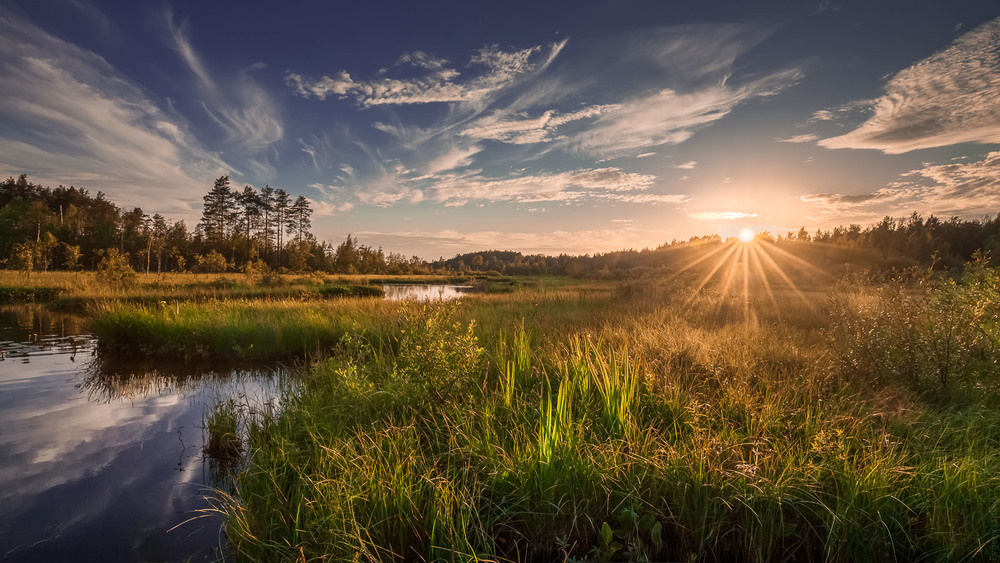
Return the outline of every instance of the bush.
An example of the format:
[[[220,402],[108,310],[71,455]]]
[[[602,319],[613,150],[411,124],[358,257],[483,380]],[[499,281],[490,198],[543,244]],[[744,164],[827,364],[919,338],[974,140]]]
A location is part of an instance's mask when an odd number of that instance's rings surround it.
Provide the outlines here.
[[[228,268],[228,262],[222,254],[213,250],[204,255],[200,255],[196,257],[199,272],[216,273],[220,273],[225,272]]]
[[[466,388],[474,381],[483,351],[474,332],[475,321],[464,326],[453,319],[457,306],[455,302],[443,303],[412,302],[404,305],[401,314],[402,319],[399,337],[399,348],[394,371],[394,375],[425,387],[441,398]]]
[[[997,388],[999,380],[997,368],[1000,360],[1000,273],[980,260],[969,264],[958,278],[926,277],[915,286],[907,286],[898,282],[869,287],[854,284],[841,286],[831,297],[832,324],[830,334],[841,368],[869,380],[901,383],[914,390],[929,393],[952,389]]]
[[[116,249],[108,249],[98,265],[96,275],[98,281],[112,288],[120,288],[129,286],[134,282],[136,274],[129,263],[127,254],[123,255]]]

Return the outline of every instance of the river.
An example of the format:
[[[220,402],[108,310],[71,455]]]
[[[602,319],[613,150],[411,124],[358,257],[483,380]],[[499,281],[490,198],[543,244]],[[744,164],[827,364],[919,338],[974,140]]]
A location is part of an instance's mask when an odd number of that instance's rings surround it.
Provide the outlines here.
[[[83,320],[41,309],[22,308],[0,312],[0,419],[0,561],[215,561],[227,555],[220,519],[210,512],[213,490],[231,488],[228,467],[204,454],[206,416],[213,403],[233,398],[237,403],[256,406],[277,400],[281,369],[205,369],[113,362],[100,356]]]

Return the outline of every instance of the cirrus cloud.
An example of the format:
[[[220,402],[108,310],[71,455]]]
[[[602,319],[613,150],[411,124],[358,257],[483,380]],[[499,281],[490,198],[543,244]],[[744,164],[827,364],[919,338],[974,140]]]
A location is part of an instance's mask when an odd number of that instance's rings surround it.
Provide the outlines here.
[[[843,135],[819,141],[819,145],[828,148],[876,149],[888,154],[899,154],[915,150],[967,142],[1000,144],[1000,21],[998,17],[963,35],[947,48],[901,71],[891,78],[885,88],[885,95],[869,103],[873,115],[855,130]],[[832,119],[836,115],[831,112],[817,112],[815,119]]]
[[[496,92],[513,84],[521,77],[545,69],[567,43],[563,41],[549,45],[545,54],[541,46],[505,51],[494,45],[481,48],[470,57],[470,64],[484,69],[481,74],[463,81],[460,71],[448,66],[448,61],[419,51],[402,55],[395,65],[421,69],[425,74],[415,78],[399,78],[383,77],[366,80],[356,80],[345,70],[315,80],[289,70],[285,75],[286,84],[302,97],[313,97],[323,100],[332,95],[341,99],[352,98],[362,107],[435,103],[440,102],[481,102]]]
[[[971,162],[953,162],[946,164],[925,164],[921,167],[902,174],[898,179],[886,186],[869,193],[853,194],[824,193],[801,196],[801,200],[815,205],[827,214],[840,215],[863,212],[873,215],[906,214],[915,210],[923,213],[971,218],[994,213],[1000,206],[1000,151],[988,153],[982,160]]]

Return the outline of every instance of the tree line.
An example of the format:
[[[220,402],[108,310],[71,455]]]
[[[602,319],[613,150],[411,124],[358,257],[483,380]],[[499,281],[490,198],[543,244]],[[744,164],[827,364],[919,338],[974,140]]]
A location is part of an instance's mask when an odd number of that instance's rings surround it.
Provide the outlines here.
[[[319,240],[310,232],[313,212],[309,199],[267,186],[234,188],[228,176],[219,177],[205,195],[201,221],[190,231],[184,221],[172,221],[157,213],[150,215],[138,207],[128,210],[119,207],[99,191],[94,197],[86,189],[60,186],[53,189],[32,183],[23,175],[0,182],[0,260],[7,268],[31,271],[60,270],[94,270],[109,255],[140,272],[208,272],[271,271],[382,274],[446,274],[567,275],[581,277],[629,277],[653,270],[668,271],[680,268],[698,252],[727,241],[716,235],[671,241],[656,248],[580,255],[527,255],[511,250],[486,250],[428,262],[361,243],[351,235],[337,245]],[[966,263],[980,250],[1000,264],[1000,215],[974,220],[927,218],[915,213],[905,218],[886,217],[868,228],[857,224],[809,233],[805,228],[778,236],[766,232],[757,236],[762,243],[774,244],[832,272],[849,264],[875,270],[897,269],[915,266],[953,267]]]
[[[268,186],[258,189],[248,185],[234,189],[228,176],[219,177],[205,196],[201,220],[192,231],[183,220],[172,221],[157,213],[150,215],[137,206],[131,210],[120,208],[100,191],[94,196],[87,189],[59,186],[54,189],[30,182],[26,174],[0,181],[0,262],[9,269],[28,271],[67,270],[94,270],[109,256],[142,273],[183,272],[216,272],[263,271],[402,274],[430,272],[425,262],[363,244],[351,236],[337,246],[316,239],[310,230],[313,211],[309,200],[303,196],[293,197],[284,190]]]
[[[811,232],[803,228],[777,235],[767,232],[757,234],[757,240],[764,244],[773,244],[794,255],[833,273],[849,268],[887,272],[916,267],[954,268],[963,265],[982,252],[993,265],[1000,265],[1000,215],[974,220],[964,220],[954,217],[947,220],[915,213],[905,218],[885,217],[874,225],[866,227],[856,224]],[[449,259],[441,259],[430,264],[433,269],[466,273],[491,272],[517,275],[552,274],[582,277],[632,277],[648,271],[677,271],[714,246],[725,244],[727,240],[716,234],[671,241],[656,248],[639,250],[629,249],[604,253],[549,256],[541,254],[525,255],[519,252],[493,250],[461,254]]]

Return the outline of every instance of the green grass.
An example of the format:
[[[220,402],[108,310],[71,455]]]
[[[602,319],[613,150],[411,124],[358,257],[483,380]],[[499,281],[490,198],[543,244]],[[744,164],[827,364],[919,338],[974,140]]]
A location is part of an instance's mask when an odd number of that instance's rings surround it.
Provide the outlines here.
[[[93,330],[103,351],[122,355],[196,359],[201,358],[266,360],[325,356],[351,330],[363,331],[381,326],[375,319],[390,315],[392,304],[379,300],[336,299],[331,301],[307,302],[296,300],[254,300],[170,303],[162,301],[154,305],[147,305],[116,301],[104,303],[94,319]]]
[[[976,361],[952,364],[954,370],[980,370],[967,378],[953,371],[949,382],[971,382],[943,398],[903,378],[878,379],[850,360],[858,349],[841,345],[845,330],[858,325],[838,301],[754,298],[745,310],[742,300],[709,290],[693,298],[679,289],[650,281],[650,287],[620,293],[605,285],[590,288],[540,285],[532,290],[468,298],[461,306],[380,308],[373,302],[354,302],[355,323],[324,318],[347,334],[334,356],[312,365],[283,400],[284,409],[248,424],[248,466],[238,477],[238,494],[218,498],[235,555],[245,560],[706,560],[830,560],[834,561],[983,560],[1000,554],[1000,417],[994,391],[1000,377],[983,372]],[[269,322],[311,326],[308,318],[286,321],[277,313]],[[978,358],[989,342],[978,340],[965,351]],[[959,285],[957,292],[970,295],[975,287]]]

